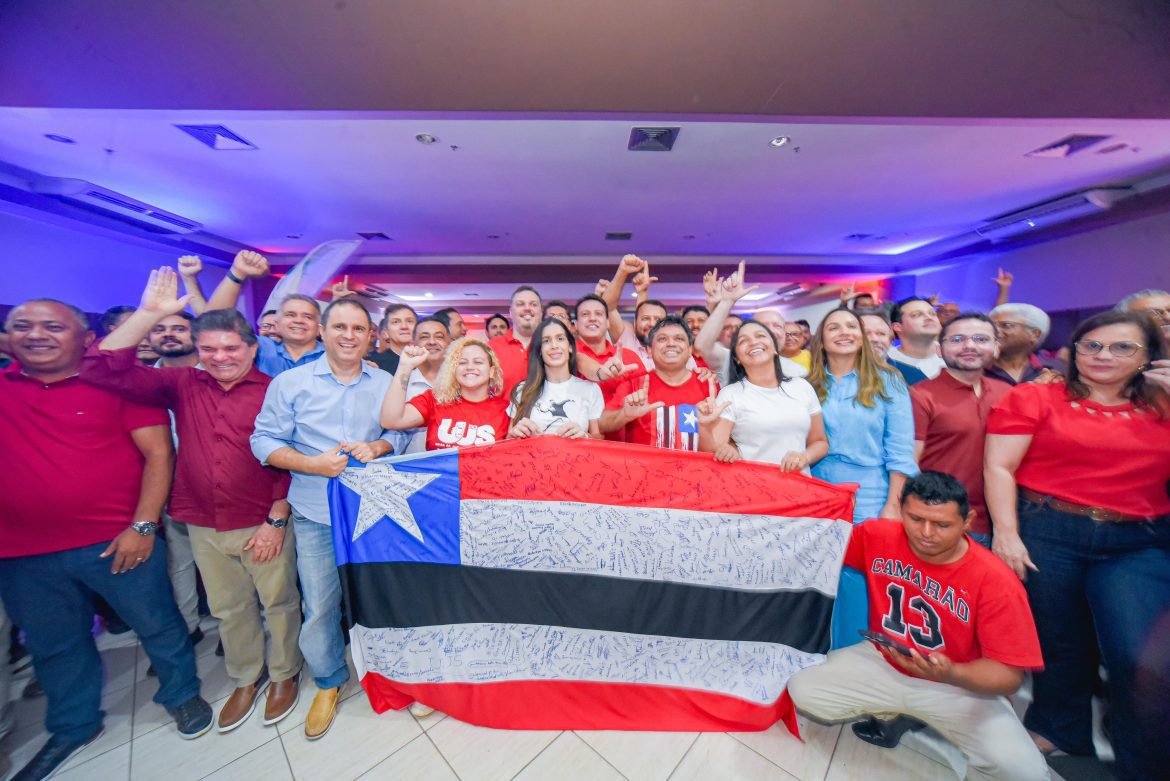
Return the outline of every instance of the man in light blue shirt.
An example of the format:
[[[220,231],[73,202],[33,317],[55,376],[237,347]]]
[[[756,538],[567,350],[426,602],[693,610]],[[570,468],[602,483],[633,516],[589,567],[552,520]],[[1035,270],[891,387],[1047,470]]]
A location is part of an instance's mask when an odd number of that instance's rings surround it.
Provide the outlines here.
[[[328,479],[342,473],[351,457],[365,464],[394,450],[379,422],[380,408],[393,376],[364,362],[372,321],[362,303],[345,297],[326,307],[321,328],[325,353],[316,360],[279,373],[269,387],[251,439],[252,453],[264,464],[289,470],[293,476],[288,497],[291,506],[298,567],[305,609],[300,639],[301,650],[319,689],[305,723],[306,738],[315,739],[325,734],[334,718],[341,687],[349,677],[341,628],[341,589],[335,561],[327,496]]]
[[[259,337],[256,365],[259,370],[270,376],[275,377],[285,371],[314,362],[324,354],[325,349],[318,337],[319,332],[320,306],[313,298],[300,294],[290,294],[282,300],[277,317],[277,327],[281,342],[266,336]]]

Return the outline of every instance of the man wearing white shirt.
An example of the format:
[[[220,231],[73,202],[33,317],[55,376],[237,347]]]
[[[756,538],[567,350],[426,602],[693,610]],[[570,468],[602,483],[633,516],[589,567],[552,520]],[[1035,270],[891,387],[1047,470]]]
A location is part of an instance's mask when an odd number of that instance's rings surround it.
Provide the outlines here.
[[[901,341],[901,348],[891,348],[887,355],[894,360],[917,368],[929,378],[937,377],[945,366],[939,351],[938,339],[942,329],[942,325],[932,304],[924,298],[910,297],[900,301],[891,308],[890,318],[893,331]]]

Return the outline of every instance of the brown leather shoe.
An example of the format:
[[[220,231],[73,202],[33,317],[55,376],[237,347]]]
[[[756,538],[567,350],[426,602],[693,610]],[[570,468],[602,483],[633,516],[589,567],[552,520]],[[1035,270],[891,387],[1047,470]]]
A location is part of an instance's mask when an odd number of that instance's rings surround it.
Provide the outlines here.
[[[340,686],[328,689],[319,689],[315,697],[305,722],[305,734],[307,739],[316,740],[324,736],[331,726],[335,717],[340,693]]]
[[[242,725],[254,711],[256,700],[259,695],[269,684],[267,672],[263,672],[259,680],[253,684],[236,688],[222,708],[218,720],[217,732],[224,733],[229,732]]]
[[[265,707],[263,725],[268,726],[274,725],[290,714],[296,706],[299,699],[299,674],[281,681],[273,681],[269,688]]]

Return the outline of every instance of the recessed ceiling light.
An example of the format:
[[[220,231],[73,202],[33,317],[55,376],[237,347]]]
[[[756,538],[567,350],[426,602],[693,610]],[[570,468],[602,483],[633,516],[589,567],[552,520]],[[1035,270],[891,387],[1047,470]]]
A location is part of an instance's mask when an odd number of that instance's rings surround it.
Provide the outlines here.
[[[430,299],[428,298],[433,298],[433,293],[429,291],[425,291],[427,292],[424,292],[424,297]]]
[[[65,144],[76,144],[75,140],[69,137],[57,134],[48,133],[44,135],[45,138],[52,141]]]
[[[416,141],[425,145],[430,145],[437,142],[437,137],[427,133],[420,133],[415,136]]]
[[[682,235],[682,239],[687,240],[693,240],[697,237],[696,236],[692,234]]]
[[[286,238],[291,239],[299,239],[303,237],[303,234],[288,234],[287,233]]]
[[[488,234],[487,237],[489,239],[495,240],[500,238],[500,235],[496,234]]]
[[[772,139],[769,143],[770,147],[777,148],[782,147],[786,145],[790,142],[790,138],[786,136],[779,136]]]

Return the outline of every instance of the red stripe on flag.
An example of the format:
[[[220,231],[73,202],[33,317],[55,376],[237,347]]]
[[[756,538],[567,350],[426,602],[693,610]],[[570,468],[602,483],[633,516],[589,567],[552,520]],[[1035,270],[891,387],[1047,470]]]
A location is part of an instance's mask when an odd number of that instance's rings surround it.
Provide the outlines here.
[[[369,672],[360,680],[376,713],[403,709],[416,699],[465,723],[503,729],[558,730],[568,729],[658,731],[762,731],[781,720],[794,736],[800,737],[794,709],[786,690],[775,704],[765,706],[728,696],[699,691],[658,686],[572,681],[522,681],[489,683],[407,684],[395,682],[377,673]]]
[[[695,453],[596,440],[566,440],[555,437],[539,437],[520,440],[509,440],[486,447],[461,449],[458,457],[462,499],[525,499],[539,501],[569,501],[624,506],[668,507],[704,511],[852,520],[854,485],[834,485],[797,473],[782,473],[776,465],[742,461],[734,464],[717,463],[709,453]]]

